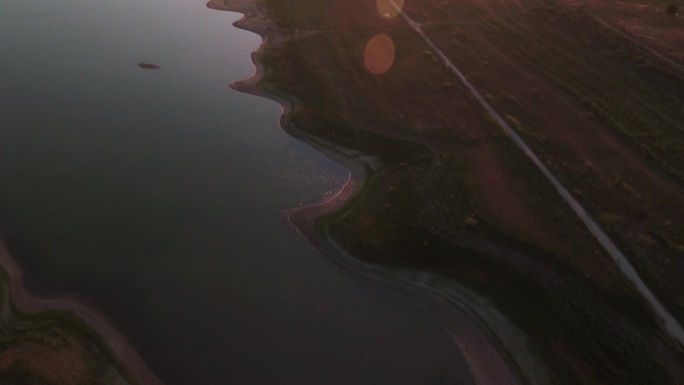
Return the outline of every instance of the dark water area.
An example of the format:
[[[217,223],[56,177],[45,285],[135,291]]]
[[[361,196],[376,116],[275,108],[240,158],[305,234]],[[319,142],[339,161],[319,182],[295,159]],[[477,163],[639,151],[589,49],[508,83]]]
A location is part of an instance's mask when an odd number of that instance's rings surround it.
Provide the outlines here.
[[[438,320],[404,296],[348,273],[324,258],[290,227],[282,211],[319,200],[337,191],[347,178],[347,170],[284,133],[278,126],[279,106],[271,101],[230,90],[228,84],[248,77],[255,71],[249,55],[261,44],[258,36],[230,26],[241,15],[207,9],[201,0],[128,0],[101,2],[78,0],[20,2],[9,0],[0,2],[0,232],[24,270],[28,289],[43,296],[76,295],[101,310],[121,329],[154,372],[168,384],[424,384],[463,383],[469,376],[458,350]],[[161,67],[152,71],[139,67],[140,62]]]

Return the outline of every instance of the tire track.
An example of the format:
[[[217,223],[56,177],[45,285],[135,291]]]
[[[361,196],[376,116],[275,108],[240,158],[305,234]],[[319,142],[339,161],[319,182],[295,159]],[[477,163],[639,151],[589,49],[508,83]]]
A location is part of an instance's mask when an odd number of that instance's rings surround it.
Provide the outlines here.
[[[669,313],[643,281],[629,261],[610,238],[603,228],[594,220],[580,204],[543,163],[523,140],[482,96],[478,90],[468,81],[466,77],[431,40],[422,30],[419,24],[409,17],[393,0],[389,0],[408,25],[421,37],[430,48],[459,79],[474,97],[514,143],[532,162],[557,191],[601,245],[605,251],[613,260],[623,274],[636,288],[648,303],[661,322],[663,327],[670,336],[684,346],[684,330],[675,317]]]

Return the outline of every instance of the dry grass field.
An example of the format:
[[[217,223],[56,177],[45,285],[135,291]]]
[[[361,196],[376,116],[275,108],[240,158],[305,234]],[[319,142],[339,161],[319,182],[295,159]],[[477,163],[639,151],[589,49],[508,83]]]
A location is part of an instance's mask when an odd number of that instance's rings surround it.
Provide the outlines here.
[[[648,305],[560,196],[418,34],[398,15],[388,15],[386,3],[356,0],[296,1],[261,0],[249,3],[226,0],[227,7],[250,15],[240,25],[263,32],[268,41],[256,57],[266,68],[259,89],[289,100],[293,107],[286,120],[299,131],[329,146],[343,147],[351,159],[366,153],[379,161],[367,163],[367,179],[362,190],[343,208],[318,220],[321,234],[328,234],[354,256],[373,263],[432,272],[467,286],[497,306],[528,338],[553,375],[553,384],[587,383],[675,384],[684,379],[683,347],[665,333]],[[464,0],[404,1],[403,10],[449,58],[607,232],[654,293],[679,320],[684,320],[684,281],[680,280],[684,259],[684,73],[681,69],[681,19],[655,10],[657,5],[603,1],[571,2]],[[374,53],[370,41],[381,35],[393,43]],[[649,17],[640,18],[641,7],[652,10]],[[521,375],[522,382],[534,376]]]

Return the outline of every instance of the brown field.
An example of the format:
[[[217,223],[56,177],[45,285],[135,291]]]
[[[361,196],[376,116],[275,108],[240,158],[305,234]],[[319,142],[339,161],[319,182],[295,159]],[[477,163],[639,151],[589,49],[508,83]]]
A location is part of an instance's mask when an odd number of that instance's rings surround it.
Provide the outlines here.
[[[258,91],[243,83],[236,86],[248,92],[267,93],[292,105],[284,121],[296,134],[377,157],[381,164],[369,163],[365,187],[342,208],[317,220],[322,234],[329,234],[357,258],[387,266],[430,271],[461,283],[488,299],[528,336],[538,356],[553,373],[552,383],[567,384],[586,383],[675,384],[684,379],[683,348],[665,335],[648,306],[546,180],[502,132],[460,82],[401,17],[382,17],[371,0],[237,1],[225,0],[225,8],[244,12],[249,16],[238,25],[262,33],[267,42],[255,57],[265,70],[258,77]],[[421,25],[423,31],[467,77],[619,245],[649,287],[679,320],[684,320],[684,214],[684,81],[681,18],[654,11],[657,4],[581,1],[550,3],[532,0],[425,0],[404,2],[404,11]],[[374,53],[371,44],[381,34],[393,42]]]
[[[450,58],[466,72],[472,74],[479,88],[492,96],[490,101],[500,113],[515,119],[519,132],[624,249],[647,282],[680,318],[684,320],[684,284],[678,272],[683,268],[684,222],[684,194],[682,190],[684,159],[684,99],[674,92],[684,92],[683,73],[605,28],[580,9],[537,7],[530,10],[490,14],[469,20],[467,38],[453,39],[452,23],[425,27],[425,31],[437,44],[450,53]],[[650,81],[653,75],[660,78],[672,88],[664,89]]]
[[[581,7],[590,14],[633,39],[635,43],[650,49],[656,54],[661,55],[679,65],[681,70],[684,66],[684,16],[684,5],[681,1],[653,0],[639,2],[621,1],[569,1],[568,4]],[[679,5],[679,15],[675,17],[669,16],[664,12],[665,8],[672,4]]]

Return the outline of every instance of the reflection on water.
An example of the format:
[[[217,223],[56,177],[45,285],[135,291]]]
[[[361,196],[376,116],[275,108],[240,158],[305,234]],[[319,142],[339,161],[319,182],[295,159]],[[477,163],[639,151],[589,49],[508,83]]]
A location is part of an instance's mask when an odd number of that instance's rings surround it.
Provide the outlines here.
[[[382,34],[373,37],[366,45],[364,56],[364,62],[368,71],[374,74],[382,74],[389,70],[394,63],[395,51],[395,47],[393,41],[389,36]]]

